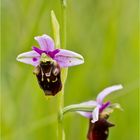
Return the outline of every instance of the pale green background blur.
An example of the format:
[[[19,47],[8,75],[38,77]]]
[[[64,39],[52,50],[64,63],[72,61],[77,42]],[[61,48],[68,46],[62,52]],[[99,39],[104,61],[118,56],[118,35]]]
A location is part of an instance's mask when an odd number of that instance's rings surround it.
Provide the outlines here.
[[[136,0],[68,0],[67,13],[67,49],[69,49],[81,53],[85,59],[85,64],[69,68],[69,73],[65,88],[65,106],[68,105],[94,99],[99,92],[106,87],[115,84],[123,84],[124,89],[109,96],[107,99],[114,103],[119,102],[124,109],[123,113],[117,109],[111,116],[109,120],[117,126],[110,129],[109,140],[138,140],[138,104],[138,37],[138,1]],[[52,36],[52,32],[50,18],[50,12],[53,8],[60,22],[61,9],[59,0],[2,0],[2,44],[1,54],[2,56],[2,96],[1,100],[2,112],[1,116],[2,136],[2,140],[56,140],[56,126],[55,122],[56,108],[56,97],[48,101],[39,87],[36,78],[32,73],[33,67],[16,61],[16,56],[20,53],[30,50],[32,45],[38,45],[33,38],[37,35],[48,34]],[[89,120],[74,113],[70,113],[65,116],[64,121],[66,136],[66,140],[86,140]]]

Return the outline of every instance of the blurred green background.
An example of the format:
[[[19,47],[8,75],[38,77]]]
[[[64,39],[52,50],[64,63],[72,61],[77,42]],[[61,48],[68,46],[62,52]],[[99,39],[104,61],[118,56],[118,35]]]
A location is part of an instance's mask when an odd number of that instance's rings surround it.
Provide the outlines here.
[[[112,122],[117,125],[115,127],[110,129],[109,140],[138,140],[138,128],[139,126],[138,109],[139,104],[138,99],[138,90],[139,86],[138,82],[139,78],[138,69],[138,0],[82,0],[68,0],[67,13],[67,49],[69,49],[81,53],[85,59],[85,64],[69,68],[69,72],[65,88],[65,106],[68,105],[94,99],[101,90],[108,86],[123,83],[124,89],[109,96],[107,99],[114,103],[119,102],[124,109],[123,112],[116,110],[109,119]],[[2,72],[1,76],[2,80],[1,116],[2,140],[56,140],[56,117],[55,119],[57,105],[56,102],[56,96],[52,99],[47,100],[42,91],[39,87],[36,78],[32,72],[34,68],[32,66],[23,64],[16,61],[16,56],[25,51],[29,51],[32,45],[38,45],[33,38],[34,36],[41,35],[45,33],[52,36],[52,32],[50,18],[50,10],[54,10],[59,21],[61,16],[61,8],[59,0],[2,0],[1,7],[2,12],[1,15],[2,19],[1,23],[2,27],[1,42],[1,56]],[[74,113],[68,113],[64,119],[64,124],[66,135],[66,140],[86,140],[89,120]]]

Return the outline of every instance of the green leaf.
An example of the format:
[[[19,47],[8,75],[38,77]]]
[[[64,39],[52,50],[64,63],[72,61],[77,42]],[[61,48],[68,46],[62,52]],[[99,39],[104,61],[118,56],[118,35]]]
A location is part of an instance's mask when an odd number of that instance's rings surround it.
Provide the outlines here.
[[[56,48],[60,48],[60,28],[59,23],[57,19],[53,10],[51,12],[51,19],[53,34],[55,43],[56,47]]]

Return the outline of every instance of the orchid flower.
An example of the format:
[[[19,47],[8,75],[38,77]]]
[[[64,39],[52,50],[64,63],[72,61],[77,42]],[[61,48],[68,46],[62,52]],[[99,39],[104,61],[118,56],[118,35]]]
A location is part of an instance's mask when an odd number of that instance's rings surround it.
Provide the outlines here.
[[[93,100],[85,102],[78,104],[71,105],[64,108],[63,110],[63,114],[70,111],[75,111],[81,115],[87,118],[89,118],[89,127],[88,134],[87,136],[88,140],[106,140],[108,136],[109,128],[110,127],[114,126],[115,125],[111,123],[107,121],[107,120],[109,116],[112,112],[114,108],[120,108],[119,104],[113,104],[111,105],[110,101],[108,101],[104,103],[103,101],[105,97],[115,91],[119,90],[123,88],[122,85],[116,85],[106,88],[98,94],[96,100]]]
[[[116,85],[112,86],[111,86],[107,88],[106,88],[98,94],[96,100],[92,100],[78,104],[75,104],[67,106],[63,109],[63,114],[67,113],[65,112],[70,112],[74,111],[87,118],[91,119],[91,122],[94,123],[97,121],[98,121],[100,116],[102,117],[103,116],[111,113],[112,109],[116,108],[120,108],[119,104],[116,103],[111,105],[110,101],[108,101],[104,103],[103,102],[104,98],[108,95],[115,91],[119,90],[123,88],[122,85]]]
[[[17,61],[18,61],[35,66],[34,74],[37,76],[38,82],[40,86],[44,91],[46,95],[54,95],[60,91],[62,87],[61,78],[61,74],[60,76],[61,70],[61,68],[64,68],[77,65],[84,63],[84,58],[79,54],[68,50],[60,49],[55,49],[54,47],[55,45],[53,39],[49,36],[45,34],[44,35],[35,37],[34,39],[37,41],[40,47],[41,48],[38,48],[34,46],[32,47],[32,51],[26,52],[18,55],[17,57]]]
[[[109,87],[104,89],[104,90],[99,93],[95,101],[90,101],[82,103],[79,105],[91,106],[95,108],[93,110],[89,112],[90,111],[85,112],[87,111],[78,111],[78,113],[87,118],[90,118],[92,123],[94,123],[99,120],[100,115],[104,114],[105,112],[104,113],[105,109],[106,109],[111,105],[110,101],[108,101],[104,103],[103,102],[104,98],[108,95],[115,91],[119,90],[123,88],[122,85],[116,85]],[[119,104],[116,104],[117,106],[114,107],[118,107],[118,105]]]

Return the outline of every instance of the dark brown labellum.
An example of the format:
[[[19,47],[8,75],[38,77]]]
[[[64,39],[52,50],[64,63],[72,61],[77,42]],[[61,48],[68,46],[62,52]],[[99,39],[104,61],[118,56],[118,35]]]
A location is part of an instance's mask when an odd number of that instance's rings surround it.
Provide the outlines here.
[[[92,123],[90,119],[89,126],[88,135],[87,136],[88,140],[107,140],[109,132],[109,127],[115,126],[113,124],[109,122],[105,119],[99,119],[97,122],[93,123]]]
[[[60,91],[62,87],[61,78],[60,68],[58,64],[54,61],[49,61],[45,62],[40,62],[40,65],[37,66],[34,71],[34,75],[35,73],[38,80],[38,82],[40,86],[43,90],[45,94],[46,95],[50,95],[54,96],[55,95]]]

